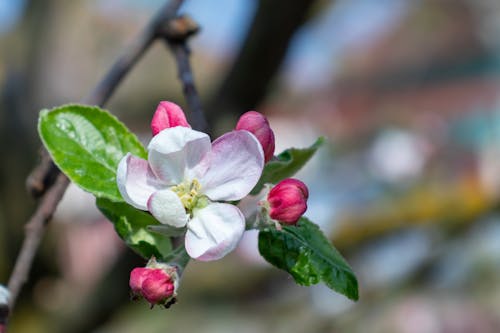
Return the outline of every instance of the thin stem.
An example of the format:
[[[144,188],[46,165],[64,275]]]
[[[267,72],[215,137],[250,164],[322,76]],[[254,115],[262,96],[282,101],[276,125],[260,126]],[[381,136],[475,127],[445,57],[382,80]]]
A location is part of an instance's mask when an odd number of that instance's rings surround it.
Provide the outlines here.
[[[28,278],[29,272],[35,255],[45,231],[48,222],[52,216],[68,185],[69,181],[65,175],[60,174],[54,184],[46,193],[41,200],[36,211],[25,226],[25,230],[26,236],[23,242],[20,253],[16,261],[16,263],[8,284],[8,288],[10,292],[9,305],[11,311],[14,306],[19,293],[22,287]]]
[[[174,18],[179,8],[184,0],[172,0],[165,3],[144,29],[140,35],[130,47],[115,62],[107,74],[88,96],[81,101],[85,104],[93,104],[101,106],[106,103],[121,81],[149,47],[156,38],[161,27],[168,21]]]
[[[20,253],[16,261],[15,266],[8,283],[8,288],[10,292],[9,308],[0,313],[0,333],[5,333],[8,317],[15,305],[18,296],[24,284],[27,280],[34,258],[46,228],[69,183],[68,178],[55,168],[46,165],[35,169],[46,170],[38,175],[38,184],[45,184],[46,180],[51,177],[56,181],[46,184],[39,194],[41,198],[37,208],[25,227],[25,238],[21,247]],[[162,25],[175,16],[183,0],[171,0],[166,3],[153,18],[130,48],[123,53],[88,97],[84,98],[81,102],[101,106],[105,104],[122,80],[158,36],[158,32]],[[44,158],[41,163],[53,163],[50,159]]]
[[[208,128],[207,122],[204,115],[201,102],[194,81],[189,58],[190,52],[185,41],[177,42],[167,42],[176,60],[178,71],[178,75],[183,87],[183,92],[187,101],[191,114],[190,121],[194,129],[204,132],[207,132]]]
[[[199,31],[197,23],[187,16],[181,16],[168,22],[168,24],[163,26],[159,33],[164,40],[174,56],[178,70],[178,77],[182,84],[184,95],[189,107],[189,112],[188,117],[193,128],[203,132],[209,132],[208,124],[204,114],[202,104],[196,88],[193,74],[190,62],[190,51],[187,45],[188,39]]]

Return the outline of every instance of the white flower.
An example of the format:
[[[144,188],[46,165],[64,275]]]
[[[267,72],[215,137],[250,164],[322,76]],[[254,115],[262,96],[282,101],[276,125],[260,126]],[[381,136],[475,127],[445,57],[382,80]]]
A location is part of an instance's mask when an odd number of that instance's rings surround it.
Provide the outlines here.
[[[179,126],[165,129],[153,137],[148,147],[148,161],[128,154],[119,163],[117,174],[118,187],[125,201],[138,209],[147,210],[161,223],[178,228],[187,227],[185,246],[188,254],[193,258],[204,261],[216,260],[224,256],[236,247],[245,229],[245,218],[235,205],[219,202],[240,200],[248,194],[257,183],[261,175],[264,163],[264,155],[261,145],[254,135],[246,131],[233,131],[225,134],[211,143],[207,134],[185,127]]]

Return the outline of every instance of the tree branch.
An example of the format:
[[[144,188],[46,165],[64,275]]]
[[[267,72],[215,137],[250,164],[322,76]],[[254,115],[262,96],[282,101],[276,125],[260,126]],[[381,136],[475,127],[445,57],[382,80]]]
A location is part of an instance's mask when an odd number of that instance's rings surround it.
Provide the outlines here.
[[[28,179],[28,186],[30,191],[41,198],[38,206],[25,228],[25,237],[8,284],[8,288],[10,292],[9,308],[1,310],[0,317],[0,327],[4,332],[9,313],[11,313],[21,289],[28,277],[31,266],[47,225],[64,193],[70,181],[53,164],[46,150],[42,156],[41,164],[32,172]],[[105,104],[122,80],[158,36],[158,32],[167,20],[174,18],[183,0],[170,0],[159,10],[158,14],[154,16],[134,43],[117,60],[103,79],[95,88],[90,95],[83,99],[82,103],[101,106]]]
[[[183,92],[188,104],[190,111],[190,122],[194,129],[204,132],[208,132],[208,125],[203,112],[202,104],[195,86],[194,79],[191,68],[189,56],[190,52],[187,42],[188,38],[195,34],[199,31],[199,27],[193,20],[186,16],[182,16],[168,22],[161,34],[173,54],[175,58],[178,70],[178,76],[183,86]]]

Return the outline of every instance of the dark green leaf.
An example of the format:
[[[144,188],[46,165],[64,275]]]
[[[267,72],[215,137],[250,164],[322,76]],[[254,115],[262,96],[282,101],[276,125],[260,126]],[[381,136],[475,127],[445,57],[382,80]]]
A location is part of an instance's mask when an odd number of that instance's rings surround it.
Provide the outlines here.
[[[303,217],[296,226],[284,226],[282,231],[271,229],[259,231],[259,251],[264,258],[273,265],[290,273],[298,284],[308,286],[322,281],[330,288],[354,300],[358,300],[358,287],[357,280],[352,270],[340,254],[331,244],[318,227],[307,219]]]
[[[324,137],[319,137],[314,144],[307,148],[291,148],[284,151],[277,156],[276,155],[276,160],[269,161],[265,166],[261,177],[258,183],[254,188],[251,193],[256,195],[262,189],[264,184],[269,183],[275,184],[280,181],[286,178],[291,177],[303,167],[315,153],[324,142]]]
[[[156,219],[146,212],[137,209],[123,202],[113,202],[107,199],[97,199],[96,204],[103,214],[113,223],[118,234],[124,240],[126,244],[147,260],[153,255],[160,260],[166,260],[169,256],[172,250],[170,238],[148,230],[148,227],[152,225],[159,225]]]
[[[140,157],[146,158],[147,154],[144,148],[135,135],[128,130],[124,125],[108,112],[97,107],[78,105],[66,105],[50,110],[42,110],[40,114],[38,129],[43,142],[57,166],[75,183],[85,190],[99,197],[107,198],[116,201],[123,201],[116,185],[116,169],[121,158],[128,152]]]

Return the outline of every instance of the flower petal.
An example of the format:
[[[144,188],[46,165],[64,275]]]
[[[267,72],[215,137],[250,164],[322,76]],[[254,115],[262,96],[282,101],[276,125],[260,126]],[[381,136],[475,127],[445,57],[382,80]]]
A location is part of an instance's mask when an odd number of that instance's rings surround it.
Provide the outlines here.
[[[153,193],[148,201],[148,208],[151,213],[160,223],[169,225],[178,228],[185,226],[188,219],[185,209],[179,197],[172,191],[168,189],[164,189]]]
[[[227,133],[217,139],[213,143],[211,153],[208,154],[209,162],[209,167],[205,174],[201,177],[200,182],[202,186],[202,192],[213,200],[219,200],[228,201],[241,199],[251,191],[258,181],[261,175],[264,164],[264,156],[262,148],[256,137],[248,131],[240,130]]]
[[[194,218],[188,222],[188,229],[185,239],[185,245],[187,253],[193,258],[202,261],[210,261],[220,259],[233,250],[237,245],[243,234],[245,227],[244,217],[238,208],[234,205],[222,203],[210,203],[207,207],[195,212]]]
[[[147,161],[132,155],[129,153],[120,160],[117,171],[117,185],[120,193],[126,202],[136,208],[143,210],[147,210],[147,202],[152,193],[165,186],[154,174],[150,168]]]
[[[148,159],[152,169],[158,178],[170,184],[177,184],[183,181],[185,177],[185,172],[194,169],[211,149],[210,139],[207,134],[184,127],[179,126],[165,129],[156,135],[151,141],[148,147],[149,152]]]

